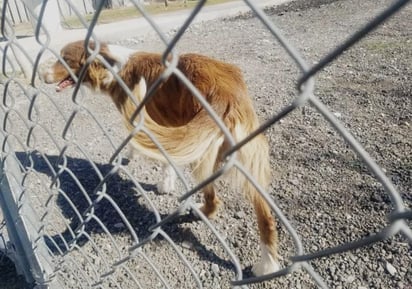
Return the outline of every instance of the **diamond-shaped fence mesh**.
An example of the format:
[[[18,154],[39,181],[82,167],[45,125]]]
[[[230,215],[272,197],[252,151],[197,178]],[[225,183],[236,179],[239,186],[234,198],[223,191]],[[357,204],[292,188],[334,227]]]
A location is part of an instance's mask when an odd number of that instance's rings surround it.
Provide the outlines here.
[[[1,89],[1,207],[0,248],[5,256],[11,259],[28,284],[53,288],[350,288],[412,288],[411,256],[411,136],[410,132],[411,98],[411,27],[393,31],[401,40],[389,42],[370,41],[356,53],[347,55],[359,41],[363,41],[392,16],[411,12],[407,1],[293,1],[236,1],[218,5],[215,10],[205,1],[165,1],[171,11],[178,4],[193,7],[158,15],[150,7],[158,7],[160,3],[137,1],[57,1],[62,30],[49,25],[52,1],[3,1],[1,5],[2,60]],[[222,167],[199,183],[193,180],[190,168],[179,167],[139,119],[144,112],[138,102],[134,119],[130,120],[135,129],[129,134],[115,106],[108,97],[78,85],[73,89],[57,93],[39,77],[41,68],[51,55],[60,59],[59,50],[64,44],[80,38],[97,43],[112,41],[134,49],[161,52],[166,69],[158,83],[174,74],[192,93],[229,141]],[[181,50],[193,50],[240,65],[243,71],[261,121],[259,128],[242,139],[236,141],[213,109],[177,66]],[[226,185],[224,176],[228,170],[237,170],[247,178],[269,204],[278,222],[281,268],[276,273],[255,277],[249,268],[260,258],[259,240],[252,208],[239,190]],[[237,158],[236,152],[263,132],[269,140],[273,184],[265,191]],[[137,156],[131,157],[127,150],[132,134],[145,132],[173,166],[164,171],[159,163]],[[367,76],[381,80],[373,84],[385,99],[384,104],[394,109],[396,116],[388,108],[368,122],[362,122],[356,109],[377,106],[381,98],[361,86],[370,65],[381,69]],[[224,204],[215,217],[209,220],[198,210],[202,189],[213,181]],[[311,53],[311,42],[321,41],[322,24],[337,17],[333,9],[343,11],[347,17],[327,36],[333,45]],[[174,192],[160,195],[156,184],[167,177],[168,170],[176,171],[178,180]],[[107,11],[113,11],[112,18],[125,11],[135,14],[133,20],[104,23]],[[385,149],[385,131],[398,131],[391,142],[399,146],[400,153]],[[389,98],[390,72],[397,77],[396,90],[404,99]],[[404,53],[403,68],[396,68],[397,48]],[[397,119],[397,125],[387,126],[382,120],[386,114]],[[331,63],[343,67],[344,75],[332,74]],[[362,62],[361,57],[383,58],[379,64]],[[156,84],[149,88],[144,104],[158,88]],[[364,9],[363,5],[369,5],[368,15],[348,12]],[[315,64],[305,60],[307,54],[316,55]],[[34,25],[32,31],[22,23],[30,19]],[[333,84],[317,90],[317,82]],[[306,10],[312,10],[313,18],[304,19]],[[352,20],[362,24],[355,27],[348,24]],[[20,27],[33,32],[25,36]],[[288,23],[284,15],[294,17]],[[100,56],[92,53],[90,60]]]

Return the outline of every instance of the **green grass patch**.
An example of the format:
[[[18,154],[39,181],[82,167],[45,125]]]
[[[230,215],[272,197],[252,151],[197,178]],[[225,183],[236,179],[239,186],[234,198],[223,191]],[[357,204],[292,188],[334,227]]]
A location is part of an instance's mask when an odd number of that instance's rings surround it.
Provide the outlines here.
[[[369,51],[373,53],[381,54],[388,53],[392,51],[403,50],[412,45],[412,40],[408,37],[399,37],[395,39],[385,39],[387,40],[374,39],[374,38],[366,40],[362,45]]]
[[[110,9],[106,9],[101,12],[98,20],[98,24],[103,24],[110,23],[118,21],[142,17],[142,14],[133,6],[131,7],[125,7]],[[177,11],[185,9],[191,9],[197,5],[198,1],[190,1],[188,0],[185,5],[184,1],[174,1],[168,2],[168,7],[165,6],[164,2],[152,3],[143,6],[145,10],[148,14],[152,15],[171,12]],[[68,28],[84,28],[83,24],[79,20],[77,17],[69,17],[64,20],[63,25]],[[232,1],[234,0],[208,0],[205,5],[214,5]],[[88,23],[93,19],[93,14],[89,14],[84,16],[85,21]]]

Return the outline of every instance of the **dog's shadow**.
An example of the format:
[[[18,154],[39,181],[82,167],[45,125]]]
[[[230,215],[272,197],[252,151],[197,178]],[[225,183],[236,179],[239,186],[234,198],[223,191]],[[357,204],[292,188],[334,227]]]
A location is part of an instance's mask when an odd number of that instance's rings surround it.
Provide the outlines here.
[[[66,229],[51,236],[45,236],[45,240],[50,250],[55,254],[64,254],[73,247],[82,246],[91,240],[93,234],[102,234],[107,233],[113,235],[129,232],[128,224],[123,221],[122,216],[128,221],[140,242],[154,235],[150,229],[159,219],[164,219],[168,215],[157,213],[155,208],[148,206],[142,193],[138,193],[142,189],[146,191],[157,191],[156,186],[150,184],[133,182],[130,178],[122,177],[112,164],[97,164],[85,159],[69,157],[62,159],[57,156],[45,155],[36,152],[28,153],[19,152],[15,154],[23,167],[30,167],[33,171],[46,175],[56,182],[57,196],[56,203],[66,224]],[[198,221],[192,214],[185,214],[162,226],[162,230],[177,244],[181,244],[186,241],[190,242],[196,250],[201,259],[218,264],[230,270],[235,268],[230,261],[222,259],[203,245],[190,230],[181,227],[183,223]],[[160,234],[154,240],[160,246],[166,243]],[[106,194],[101,194],[102,190]]]

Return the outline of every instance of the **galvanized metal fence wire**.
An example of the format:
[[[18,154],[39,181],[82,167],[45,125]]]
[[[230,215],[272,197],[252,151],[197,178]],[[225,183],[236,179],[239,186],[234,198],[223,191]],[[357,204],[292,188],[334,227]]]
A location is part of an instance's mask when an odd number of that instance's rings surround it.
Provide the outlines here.
[[[392,15],[398,12],[409,0],[395,1],[336,48],[325,55],[314,65],[309,64],[254,1],[244,1],[294,62],[300,73],[296,86],[296,96],[291,103],[269,118],[254,132],[239,142],[235,141],[226,127],[196,88],[177,67],[179,56],[176,46],[205,4],[205,0],[200,0],[182,25],[171,39],[159,28],[140,1],[130,1],[153,28],[166,47],[163,53],[163,62],[167,68],[154,85],[149,88],[145,99],[138,105],[133,122],[135,130],[119,144],[82,101],[83,88],[77,84],[72,95],[70,114],[62,112],[56,99],[39,86],[37,80],[39,66],[44,53],[48,52],[60,57],[58,52],[50,48],[50,35],[42,27],[44,8],[40,13],[34,37],[41,49],[32,63],[33,75],[29,84],[21,80],[11,58],[16,49],[30,58],[14,33],[6,10],[2,9],[1,29],[5,43],[2,49],[2,56],[1,153],[1,191],[0,198],[3,220],[0,230],[0,248],[10,256],[27,281],[37,285],[64,288],[146,288],[148,283],[157,288],[180,288],[178,281],[172,282],[175,269],[167,266],[169,258],[175,258],[185,269],[186,275],[175,277],[187,280],[194,287],[203,288],[202,278],[193,266],[191,261],[170,233],[170,226],[183,218],[181,214],[190,210],[196,212],[202,221],[203,228],[212,234],[221,248],[220,254],[227,256],[233,274],[232,285],[246,288],[250,284],[272,279],[300,270],[306,271],[320,288],[329,288],[310,262],[315,259],[353,250],[388,239],[400,233],[412,243],[412,231],[408,223],[412,216],[412,211],[406,208],[399,192],[363,147],[314,93],[315,75]],[[384,188],[392,203],[387,225],[379,231],[355,241],[310,253],[305,252],[300,236],[273,198],[262,188],[236,158],[236,153],[240,148],[294,111],[307,105],[314,107],[331,125],[363,162]],[[243,173],[270,205],[278,220],[288,233],[294,244],[294,255],[290,257],[288,266],[273,274],[259,277],[244,276],[243,265],[224,235],[199,210],[194,200],[204,186],[215,181],[233,167]],[[208,112],[231,144],[222,167],[207,179],[193,187],[185,174],[173,161],[140,119],[141,110],[163,80],[173,74],[183,82]],[[139,176],[132,173],[124,163],[124,151],[133,134],[140,131],[148,134],[176,170],[183,187],[170,213],[164,213],[148,192],[152,189],[138,181]],[[89,154],[89,148],[76,136],[77,130],[88,129],[88,124],[76,122],[79,115],[85,116],[100,132],[102,143],[112,149],[106,165],[98,165]],[[88,24],[69,0],[65,1],[88,29],[86,41],[100,42],[94,31],[106,1],[99,1],[92,19]],[[168,244],[170,256],[157,256],[154,243],[160,239]],[[132,217],[124,212],[124,203],[132,205],[137,198],[146,205],[137,207]],[[51,107],[50,115],[40,114],[37,105],[39,99],[45,99]],[[59,122],[65,125],[57,136],[52,127]],[[88,59],[89,63],[99,54],[95,50]],[[17,100],[15,94],[24,95],[23,100]],[[122,87],[133,97],[124,82]],[[151,216],[148,222],[140,215]],[[115,230],[122,232],[117,236],[112,235]],[[140,227],[135,225],[140,222],[147,222]],[[97,232],[105,237],[96,238]],[[72,152],[79,157],[73,159]],[[3,9],[8,2],[3,1]]]

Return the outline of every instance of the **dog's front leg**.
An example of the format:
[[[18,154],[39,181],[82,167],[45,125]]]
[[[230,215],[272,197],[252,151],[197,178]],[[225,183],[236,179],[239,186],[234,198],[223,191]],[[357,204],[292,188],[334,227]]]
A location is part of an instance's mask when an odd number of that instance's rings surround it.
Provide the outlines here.
[[[160,194],[169,194],[175,191],[175,185],[177,176],[175,171],[173,167],[169,164],[164,164],[163,167],[163,174],[164,174],[163,178],[157,186],[157,189]]]

